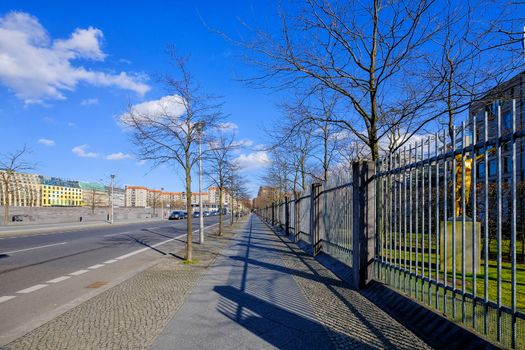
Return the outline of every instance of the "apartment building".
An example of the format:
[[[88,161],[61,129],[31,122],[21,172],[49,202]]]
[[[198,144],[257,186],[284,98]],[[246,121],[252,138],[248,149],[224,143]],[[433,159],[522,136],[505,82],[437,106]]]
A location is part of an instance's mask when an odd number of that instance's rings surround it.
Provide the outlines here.
[[[78,182],[69,180],[64,180],[56,177],[38,176],[41,183],[41,206],[45,207],[56,206],[82,206],[82,190],[80,187]]]
[[[140,186],[125,186],[125,207],[147,207],[148,193],[148,188]]]
[[[10,175],[8,183],[9,185],[9,191],[6,188],[6,181],[0,181],[0,205],[3,205],[7,199],[10,206],[22,206],[37,207],[41,205],[41,183],[38,175],[14,172]],[[8,174],[4,171],[0,171],[0,178],[8,179]],[[7,191],[10,194],[8,199],[6,196]]]

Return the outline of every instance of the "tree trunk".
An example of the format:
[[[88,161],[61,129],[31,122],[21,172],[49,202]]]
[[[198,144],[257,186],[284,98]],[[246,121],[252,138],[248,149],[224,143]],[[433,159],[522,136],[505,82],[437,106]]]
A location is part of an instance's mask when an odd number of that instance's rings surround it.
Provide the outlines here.
[[[218,235],[221,236],[223,232],[223,211],[222,198],[223,194],[222,185],[219,189],[219,228]]]
[[[9,202],[9,198],[10,194],[8,189],[8,185],[6,185],[6,189],[4,199],[4,225],[8,225],[9,223]]]
[[[192,259],[192,215],[191,198],[192,200],[191,184],[190,161],[188,156],[186,162],[186,199],[187,221],[187,233],[186,256],[186,260],[191,261]]]
[[[232,226],[234,222],[234,210],[233,212],[234,208],[233,201],[233,196],[230,196],[231,206],[230,204],[231,210],[231,217],[230,226]]]

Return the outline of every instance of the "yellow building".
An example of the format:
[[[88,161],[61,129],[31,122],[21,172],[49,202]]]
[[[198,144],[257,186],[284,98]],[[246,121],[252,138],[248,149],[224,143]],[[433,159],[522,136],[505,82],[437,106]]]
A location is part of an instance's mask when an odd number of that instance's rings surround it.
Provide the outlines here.
[[[82,191],[77,182],[73,181],[67,181],[56,178],[46,177],[41,177],[42,184],[41,185],[41,203],[43,207],[56,206],[82,206]]]
[[[74,188],[61,186],[41,185],[42,191],[41,197],[42,199],[42,206],[82,206],[82,190],[79,188]]]

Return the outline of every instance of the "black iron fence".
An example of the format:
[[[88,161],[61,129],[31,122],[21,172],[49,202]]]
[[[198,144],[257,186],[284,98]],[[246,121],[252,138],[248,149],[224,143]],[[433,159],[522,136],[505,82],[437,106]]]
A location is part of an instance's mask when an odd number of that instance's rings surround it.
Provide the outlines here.
[[[355,286],[363,286],[372,278],[387,284],[424,303],[450,318],[472,328],[508,348],[525,348],[525,129],[523,124],[517,125],[516,101],[508,101],[473,117],[467,122],[447,133],[431,135],[374,162],[354,162],[351,172],[334,173],[326,184],[313,184],[306,194],[258,210],[259,214],[274,225],[279,225],[297,241],[303,241],[312,254],[327,253],[352,268]]]

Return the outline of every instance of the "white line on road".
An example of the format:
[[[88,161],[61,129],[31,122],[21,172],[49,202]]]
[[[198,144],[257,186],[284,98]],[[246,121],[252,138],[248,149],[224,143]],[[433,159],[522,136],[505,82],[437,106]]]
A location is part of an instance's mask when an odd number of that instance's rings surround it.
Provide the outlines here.
[[[77,276],[85,273],[89,271],[87,270],[81,270],[68,274],[72,276]]]
[[[34,286],[18,291],[17,293],[23,294],[27,294],[32,292],[43,288],[49,286],[46,284],[39,284]]]
[[[121,260],[132,256],[142,252],[150,249],[148,246],[147,248],[143,248],[133,252],[114,258],[117,260]]]
[[[13,251],[7,252],[3,254],[12,254],[16,253],[21,252],[38,249],[54,246],[66,244],[68,242],[60,242],[62,243],[51,244],[40,246],[29,248]]]
[[[68,279],[72,277],[70,276],[62,276],[48,281],[45,283],[57,283]]]
[[[104,266],[103,264],[98,264],[88,267],[89,270],[92,270],[97,269]]]
[[[110,264],[118,261],[114,259],[111,260],[108,260],[103,263],[106,264]]]
[[[0,297],[0,303],[10,300],[15,298],[17,296],[4,296]]]

